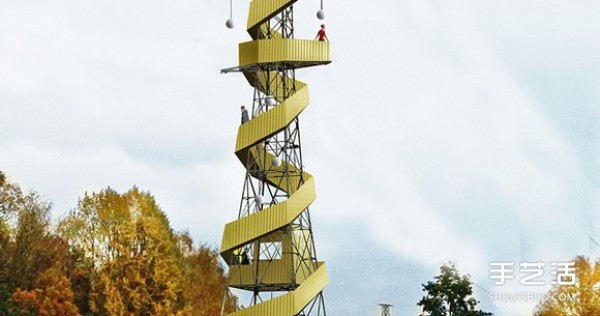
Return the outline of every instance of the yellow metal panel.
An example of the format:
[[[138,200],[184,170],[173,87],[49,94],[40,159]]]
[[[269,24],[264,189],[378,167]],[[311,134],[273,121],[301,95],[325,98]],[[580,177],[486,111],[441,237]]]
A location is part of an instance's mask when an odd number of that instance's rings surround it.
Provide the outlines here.
[[[306,40],[282,38],[276,39],[262,39],[239,44],[239,65],[242,66],[253,64],[280,62],[330,62],[329,49],[329,42],[325,41]]]
[[[304,282],[294,291],[251,307],[229,314],[233,316],[265,316],[269,315],[277,316],[288,315],[290,316],[298,314],[310,301],[324,289],[328,282],[325,263],[320,263],[319,268]]]
[[[292,267],[290,263],[285,261],[291,259],[291,254],[288,258],[284,258],[270,262],[268,264],[263,261],[258,266],[258,273],[261,277],[261,282],[265,284],[277,285],[288,284],[292,283]],[[230,270],[230,280],[229,285],[233,287],[242,287],[252,285],[256,281],[253,276],[253,272],[257,269],[257,263],[255,260],[252,264],[246,265],[240,265]]]
[[[243,73],[251,85],[266,93],[267,82],[272,87],[276,87],[274,91],[268,91],[279,103],[276,107],[252,119],[239,127],[235,151],[237,156],[247,169],[254,171],[282,171],[268,173],[267,182],[290,194],[288,199],[258,212],[229,223],[225,227],[221,248],[221,255],[225,258],[229,258],[243,246],[251,243],[255,244],[254,260],[258,260],[260,243],[276,240],[282,240],[282,259],[272,261],[268,264],[259,260],[247,265],[233,264],[230,268],[229,285],[241,287],[254,285],[257,281],[254,272],[258,271],[261,281],[270,284],[301,284],[295,290],[283,295],[230,314],[236,316],[289,316],[296,315],[314,298],[323,290],[328,281],[325,264],[320,262],[313,266],[303,267],[294,275],[292,262],[300,259],[291,250],[293,240],[297,241],[313,237],[301,235],[309,232],[300,232],[296,235],[284,234],[281,228],[291,224],[316,198],[314,179],[308,172],[298,170],[295,166],[284,161],[282,166],[276,168],[272,164],[273,155],[265,151],[262,141],[278,133],[288,126],[309,104],[308,86],[304,83],[281,76],[273,72],[253,72],[247,71]],[[239,65],[243,66],[285,62],[300,67],[329,62],[330,58],[329,42],[283,38],[280,34],[273,30],[269,30],[267,21],[294,3],[297,0],[251,0],[248,21],[248,31],[254,40],[239,44]],[[292,174],[303,174],[302,183],[299,177],[283,177],[283,170]],[[285,87],[289,87],[294,83],[297,90],[290,96]],[[312,244],[303,249],[295,249],[301,252],[314,252]],[[261,38],[265,32],[271,34],[269,39]]]
[[[299,190],[287,200],[246,217],[237,220],[226,224],[220,251],[227,252],[255,240],[288,224],[298,217],[302,211],[308,207],[313,202],[316,197],[314,186],[314,180],[309,177]]]
[[[294,296],[294,308],[297,313],[303,309],[310,301],[313,298],[320,292],[324,289],[328,282],[326,267],[324,263],[321,263],[318,269],[304,282],[301,285],[297,290],[293,292]]]
[[[277,87],[275,91],[270,91],[273,97],[275,97],[279,102],[284,101],[280,98],[284,93],[285,91],[283,87],[288,87],[292,85],[293,81],[289,77],[284,79],[281,76],[274,72],[244,72],[244,74],[248,80],[250,84],[254,87],[258,81],[258,85],[262,92],[266,93],[265,88],[266,82],[270,80],[273,86]],[[306,84],[300,81],[295,81],[297,91],[307,88]]]
[[[252,0],[249,7],[249,13],[247,27],[249,30],[269,19],[289,6],[293,4],[297,0]]]
[[[297,116],[305,109],[308,104],[308,88],[303,88],[298,91],[276,107],[266,112],[261,115],[246,122],[239,127],[236,148],[237,152],[252,146],[274,135],[286,127]]]

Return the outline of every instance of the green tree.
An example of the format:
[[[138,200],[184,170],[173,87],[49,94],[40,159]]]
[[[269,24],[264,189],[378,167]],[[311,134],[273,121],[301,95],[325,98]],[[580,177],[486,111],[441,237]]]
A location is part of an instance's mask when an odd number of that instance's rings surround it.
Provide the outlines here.
[[[492,313],[482,311],[476,309],[478,302],[473,296],[472,284],[468,276],[461,276],[455,265],[451,263],[440,266],[440,275],[434,277],[434,281],[430,281],[426,284],[422,284],[423,290],[427,294],[416,304],[422,307],[423,312],[420,316],[481,316],[492,315]]]
[[[548,296],[550,299],[544,301],[539,304],[536,309],[535,316],[591,316],[600,315],[600,262],[593,262],[582,256],[575,258],[574,284],[559,284],[554,286],[550,291]]]

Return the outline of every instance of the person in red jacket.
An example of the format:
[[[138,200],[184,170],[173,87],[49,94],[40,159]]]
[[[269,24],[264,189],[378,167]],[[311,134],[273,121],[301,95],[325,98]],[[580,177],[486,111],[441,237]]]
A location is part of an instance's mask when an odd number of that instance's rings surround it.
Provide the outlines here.
[[[315,38],[315,40],[318,39],[320,41],[325,41],[325,40],[329,41],[325,32],[325,24],[323,24],[322,23],[321,28],[318,32]]]

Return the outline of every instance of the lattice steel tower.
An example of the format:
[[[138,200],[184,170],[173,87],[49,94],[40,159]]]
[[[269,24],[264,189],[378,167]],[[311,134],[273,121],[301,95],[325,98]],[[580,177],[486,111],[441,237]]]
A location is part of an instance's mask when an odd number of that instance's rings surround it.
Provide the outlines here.
[[[381,312],[380,316],[391,316],[390,308],[394,305],[389,304],[385,304],[381,303],[379,305],[381,308]]]
[[[253,40],[239,45],[239,66],[223,69],[222,72],[242,72],[254,90],[251,111],[251,119],[239,127],[235,153],[246,169],[246,173],[238,215],[238,219],[225,226],[221,248],[221,255],[229,265],[229,287],[249,291],[251,299],[245,308],[230,315],[259,316],[326,315],[322,292],[328,281],[324,262],[318,261],[312,232],[309,206],[316,198],[313,176],[303,168],[299,115],[309,104],[308,85],[296,80],[296,69],[330,63],[329,42],[294,39],[294,0],[251,0],[248,21],[248,32]]]

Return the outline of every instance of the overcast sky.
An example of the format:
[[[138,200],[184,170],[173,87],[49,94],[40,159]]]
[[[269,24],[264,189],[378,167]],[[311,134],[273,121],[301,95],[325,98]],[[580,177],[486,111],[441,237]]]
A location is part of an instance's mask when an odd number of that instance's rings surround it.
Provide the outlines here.
[[[458,0],[324,1],[328,36],[331,41],[333,64],[297,71],[297,77],[310,85],[311,104],[301,117],[304,164],[316,178],[318,198],[311,208],[319,258],[328,262],[330,282],[325,294],[329,316],[374,316],[379,302],[392,303],[394,315],[414,315],[423,284],[438,273],[439,265],[450,260],[473,279],[482,307],[499,315],[529,315],[535,303],[490,302],[486,292],[545,292],[549,287],[519,287],[518,277],[498,287],[489,279],[489,263],[496,261],[569,261],[577,255],[599,256],[600,248],[589,239],[600,240],[600,107],[600,3],[596,0],[560,1],[507,0],[503,1]],[[233,154],[240,104],[252,102],[252,90],[240,74],[220,75],[219,69],[237,65],[237,43],[248,40],[245,29],[248,0],[234,0],[235,30],[225,28],[229,1],[103,0],[0,0],[0,169],[25,188],[35,190],[53,202],[55,219],[75,206],[80,195],[110,186],[122,192],[135,185],[152,193],[177,229],[189,229],[196,240],[218,247],[224,224],[236,218],[245,171]],[[296,38],[314,38],[320,22],[315,16],[319,0],[298,1],[295,12]]]

